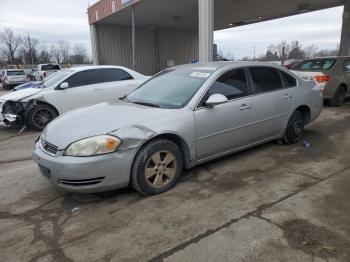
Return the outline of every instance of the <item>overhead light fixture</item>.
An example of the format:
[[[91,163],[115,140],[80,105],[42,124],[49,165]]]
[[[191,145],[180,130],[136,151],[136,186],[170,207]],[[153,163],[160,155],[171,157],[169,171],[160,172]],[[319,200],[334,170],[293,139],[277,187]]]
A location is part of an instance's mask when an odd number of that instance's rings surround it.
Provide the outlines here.
[[[261,16],[256,17],[259,19],[260,19],[264,18]]]
[[[234,24],[230,23],[229,26],[232,27],[233,25]]]
[[[309,3],[302,3],[304,4],[299,4],[297,8],[298,13],[303,13],[312,11],[311,10],[311,4]]]

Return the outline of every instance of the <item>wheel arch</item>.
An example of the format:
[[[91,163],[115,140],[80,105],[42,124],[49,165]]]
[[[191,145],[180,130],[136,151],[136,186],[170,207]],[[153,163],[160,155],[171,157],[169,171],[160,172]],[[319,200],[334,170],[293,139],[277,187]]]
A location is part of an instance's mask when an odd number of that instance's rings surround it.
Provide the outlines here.
[[[310,123],[311,119],[311,110],[309,106],[305,105],[301,105],[294,110],[295,111],[296,111],[300,112],[303,116],[304,124],[306,125]]]
[[[60,114],[57,108],[51,104],[47,102],[33,99],[29,101],[28,101],[26,109],[25,118],[26,123],[28,120],[28,116],[30,111],[37,105],[46,105],[52,107],[56,112],[59,117]]]
[[[162,133],[164,134],[159,134],[153,137],[149,140],[148,140],[142,145],[140,149],[142,148],[151,142],[157,140],[161,139],[165,139],[170,141],[176,144],[180,149],[183,156],[183,160],[184,168],[186,169],[190,167],[191,161],[191,152],[189,147],[185,140],[180,136],[176,134],[170,133]]]

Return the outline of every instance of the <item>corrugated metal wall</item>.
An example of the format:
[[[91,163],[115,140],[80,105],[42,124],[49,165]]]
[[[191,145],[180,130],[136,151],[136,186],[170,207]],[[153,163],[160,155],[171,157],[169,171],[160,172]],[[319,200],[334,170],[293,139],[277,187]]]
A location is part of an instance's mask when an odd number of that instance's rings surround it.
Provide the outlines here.
[[[174,60],[177,65],[188,63],[198,58],[198,32],[184,31],[172,29],[165,29],[154,31],[148,30],[144,28],[136,28],[136,57],[137,63],[136,70],[141,73],[151,75],[167,67],[167,60]],[[103,25],[94,24],[92,38],[92,43],[97,47],[93,55],[96,64],[120,65],[132,68],[131,31],[130,27]]]
[[[162,69],[166,68],[167,64],[167,60],[174,60],[176,65],[183,64],[187,64],[194,60],[198,59],[198,32],[189,31],[173,30],[164,29],[159,31],[159,50],[160,68]]]

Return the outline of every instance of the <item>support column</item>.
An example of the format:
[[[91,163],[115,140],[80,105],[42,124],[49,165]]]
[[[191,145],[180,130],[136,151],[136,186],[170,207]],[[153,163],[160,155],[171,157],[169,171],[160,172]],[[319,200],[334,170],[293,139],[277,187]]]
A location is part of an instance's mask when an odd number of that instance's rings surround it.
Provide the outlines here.
[[[96,25],[92,24],[90,26],[91,48],[92,46],[92,57],[93,63],[94,65],[98,65],[100,64],[99,49],[98,41],[97,30]]]
[[[132,9],[132,64],[133,70],[136,70],[136,31],[135,14],[135,6],[133,6]]]
[[[344,0],[344,7],[343,18],[342,29],[340,46],[339,51],[339,55],[342,56],[349,56],[350,54],[350,0]]]
[[[198,0],[199,12],[199,62],[202,63],[209,62],[213,60],[213,49],[214,27],[214,0]]]

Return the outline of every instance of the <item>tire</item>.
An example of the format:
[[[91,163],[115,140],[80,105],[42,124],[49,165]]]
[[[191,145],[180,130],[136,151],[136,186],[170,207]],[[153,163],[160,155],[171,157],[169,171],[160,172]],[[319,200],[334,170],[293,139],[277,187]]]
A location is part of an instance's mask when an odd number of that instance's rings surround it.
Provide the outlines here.
[[[333,98],[329,100],[329,105],[333,107],[339,107],[343,105],[346,97],[346,90],[344,86],[339,86],[341,87],[338,87],[335,93]]]
[[[46,104],[39,104],[33,107],[30,111],[27,118],[28,125],[32,128],[38,130],[43,130],[46,126],[48,124],[58,116],[58,114],[56,110],[51,106]]]
[[[159,194],[169,190],[177,183],[178,179],[182,173],[183,167],[183,160],[180,148],[174,143],[168,140],[163,139],[159,139],[146,144],[137,154],[134,160],[131,173],[131,186],[142,195],[149,196]],[[168,163],[163,160],[168,159]]]
[[[286,130],[282,139],[283,143],[288,145],[297,143],[302,139],[305,125],[302,113],[298,112],[300,111],[295,111],[290,118],[288,122]]]
[[[10,86],[3,83],[2,82],[3,89],[5,90],[9,90],[12,88]]]

